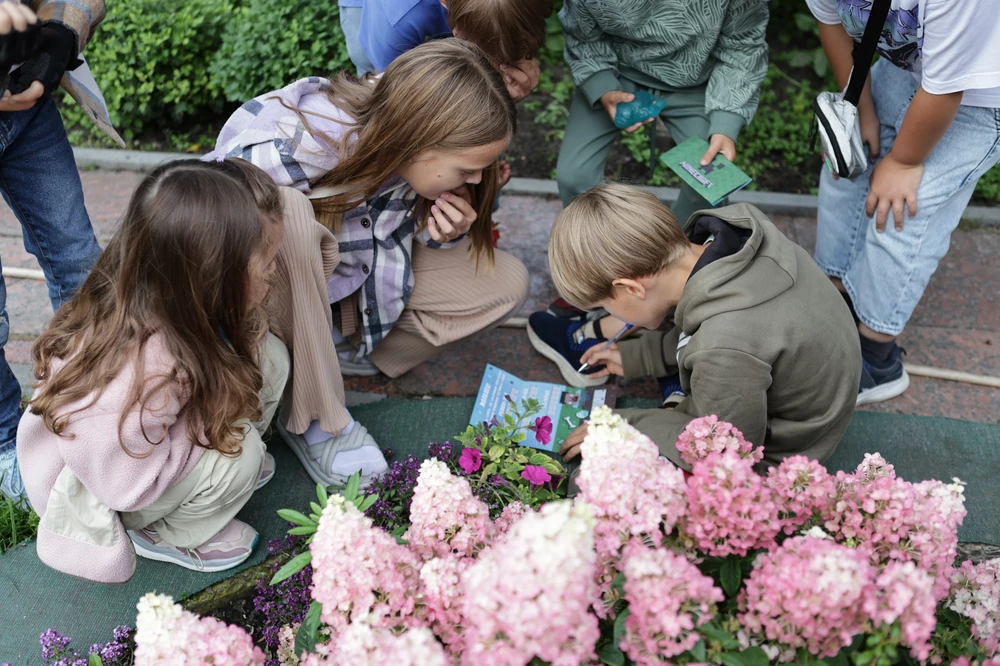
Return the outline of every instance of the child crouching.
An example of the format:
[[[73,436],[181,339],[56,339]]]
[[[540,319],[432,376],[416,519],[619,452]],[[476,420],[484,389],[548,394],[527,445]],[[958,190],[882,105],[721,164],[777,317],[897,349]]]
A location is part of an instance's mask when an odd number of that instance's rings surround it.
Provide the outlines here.
[[[561,213],[552,230],[549,252],[552,276],[558,291],[570,302],[583,309],[605,308],[615,318],[649,330],[637,339],[624,341],[603,352],[600,322],[578,345],[590,346],[579,360],[605,368],[591,375],[616,374],[627,377],[666,377],[677,372],[683,397],[673,409],[626,409],[620,413],[658,444],[662,454],[684,468],[674,443],[690,420],[713,413],[738,427],[749,441],[764,447],[764,463],[772,465],[791,455],[802,454],[821,461],[829,457],[845,431],[854,411],[861,371],[860,348],[850,312],[841,296],[804,250],[786,238],[758,209],[744,204],[696,213],[686,237],[673,214],[653,195],[623,185],[605,184],[584,193]],[[550,353],[566,345],[559,338],[556,318],[539,312],[532,316],[533,342]],[[584,431],[578,430],[567,439],[562,452],[569,460],[577,455]],[[666,333],[656,330],[673,311],[674,327]]]
[[[254,529],[234,518],[255,490],[274,474],[274,464],[260,436],[275,410],[289,372],[288,352],[267,330],[262,307],[283,233],[279,189],[262,171],[238,159],[210,164],[192,160],[163,165],[140,182],[118,231],[73,300],[61,309],[31,350],[39,385],[18,429],[17,450],[28,498],[40,518],[37,545],[39,558],[54,569],[107,584],[128,581],[135,569],[135,554],[201,571],[221,571],[248,559],[258,539]]]

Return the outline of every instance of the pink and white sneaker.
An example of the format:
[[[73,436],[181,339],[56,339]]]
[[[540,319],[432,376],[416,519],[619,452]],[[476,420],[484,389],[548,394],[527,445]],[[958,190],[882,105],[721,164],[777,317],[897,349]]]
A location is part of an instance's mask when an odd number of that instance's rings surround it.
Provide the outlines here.
[[[193,549],[179,548],[166,543],[155,531],[148,528],[127,531],[135,547],[136,554],[147,559],[175,564],[191,570],[206,572],[218,572],[237,566],[249,558],[260,537],[254,528],[234,518],[219,532],[203,544]]]

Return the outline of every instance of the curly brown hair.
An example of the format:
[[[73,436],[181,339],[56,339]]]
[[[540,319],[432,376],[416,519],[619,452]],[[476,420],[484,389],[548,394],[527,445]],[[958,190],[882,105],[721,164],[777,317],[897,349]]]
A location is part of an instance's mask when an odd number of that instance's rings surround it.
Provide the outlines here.
[[[136,187],[121,225],[74,298],[60,309],[45,332],[33,344],[32,355],[39,388],[29,406],[53,434],[62,435],[71,416],[91,407],[128,362],[134,364],[134,377],[145,378],[142,348],[153,334],[161,335],[176,364],[170,376],[134,381],[127,404],[140,406],[140,417],[156,394],[174,382],[181,384],[187,399],[180,415],[187,418],[189,441],[226,454],[239,453],[244,432],[237,422],[259,417],[259,393],[262,383],[257,347],[267,330],[262,306],[250,297],[250,267],[267,249],[270,225],[281,225],[281,200],[278,188],[264,172],[243,160],[228,159],[222,162],[178,161],[156,168]],[[124,409],[118,427],[119,442],[124,422],[130,409]]]

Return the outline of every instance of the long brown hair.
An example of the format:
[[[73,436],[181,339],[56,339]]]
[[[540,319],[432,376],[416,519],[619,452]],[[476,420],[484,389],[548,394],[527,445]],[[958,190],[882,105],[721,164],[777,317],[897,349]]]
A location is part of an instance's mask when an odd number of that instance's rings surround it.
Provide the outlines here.
[[[534,58],[546,39],[546,20],[553,12],[553,0],[449,0],[447,10],[449,25],[455,34],[479,47],[498,65],[512,66],[520,60]]]
[[[339,145],[340,162],[315,183],[314,187],[332,186],[346,190],[331,197],[312,201],[318,220],[336,231],[343,215],[374,195],[378,188],[421,152],[430,149],[453,150],[477,147],[511,139],[516,129],[516,110],[500,74],[480,49],[457,39],[444,39],[420,45],[396,58],[376,82],[358,80],[351,74],[343,72],[331,82],[328,94],[331,102],[355,120]],[[483,172],[481,183],[470,187],[477,218],[470,231],[473,251],[492,262],[492,208],[498,189],[499,163],[495,162]],[[415,218],[424,222],[429,212],[430,202],[420,197]]]
[[[140,422],[150,400],[171,383],[179,382],[187,399],[180,414],[188,419],[189,440],[227,454],[239,453],[244,432],[237,421],[259,417],[259,393],[262,383],[257,347],[267,329],[261,306],[250,303],[250,263],[260,259],[269,241],[268,225],[281,223],[281,199],[276,185],[262,170],[236,159],[221,162],[178,161],[157,168],[137,186],[118,230],[74,298],[59,310],[48,328],[32,346],[34,369],[40,387],[30,407],[54,434],[63,434],[72,415],[91,406],[127,363],[133,363],[135,379],[118,425],[119,437],[132,405],[139,404]],[[161,334],[176,363],[170,376],[145,377],[142,348],[153,334]],[[144,433],[150,444],[162,442],[162,432],[157,440]],[[53,363],[59,359],[65,363],[53,372]]]

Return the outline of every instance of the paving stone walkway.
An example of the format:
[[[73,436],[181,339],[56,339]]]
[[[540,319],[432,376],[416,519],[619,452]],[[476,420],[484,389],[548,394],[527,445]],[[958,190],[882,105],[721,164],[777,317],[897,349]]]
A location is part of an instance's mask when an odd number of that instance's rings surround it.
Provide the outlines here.
[[[950,250],[938,270],[900,343],[907,349],[907,362],[1000,377],[1000,231],[993,229],[968,229],[955,232]],[[561,378],[553,365],[532,350],[522,330],[501,328],[460,343],[432,361],[393,381],[383,377],[348,379],[347,387],[358,400],[378,394],[391,396],[475,395],[484,365],[489,361],[525,378],[558,382]],[[502,224],[500,247],[518,256],[531,270],[532,294],[522,314],[542,308],[556,296],[548,272],[546,252],[548,232],[561,207],[559,201],[535,197],[503,195],[498,217]],[[1000,423],[1000,390],[915,377],[908,392],[897,399],[868,407],[873,410]],[[23,382],[30,380],[30,344],[52,317],[45,286],[43,282],[7,278],[7,284],[11,337],[4,352]],[[104,244],[110,237],[141,174],[98,170],[81,172],[87,204],[99,240]],[[36,260],[24,251],[20,226],[6,207],[0,210],[0,256],[4,266],[38,268]],[[807,217],[775,217],[774,222],[789,237],[811,252],[815,242],[815,220]],[[628,383],[623,390],[636,395],[656,396],[655,382],[642,381]]]

